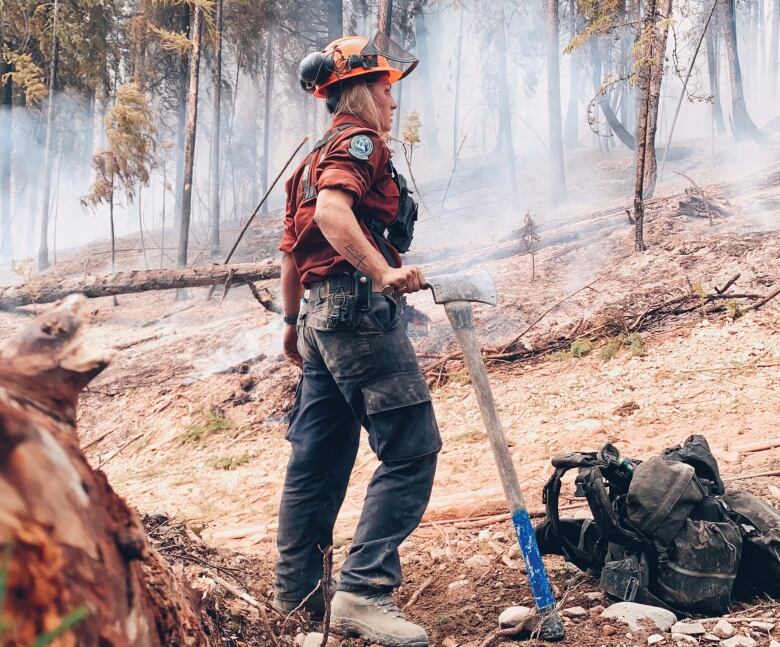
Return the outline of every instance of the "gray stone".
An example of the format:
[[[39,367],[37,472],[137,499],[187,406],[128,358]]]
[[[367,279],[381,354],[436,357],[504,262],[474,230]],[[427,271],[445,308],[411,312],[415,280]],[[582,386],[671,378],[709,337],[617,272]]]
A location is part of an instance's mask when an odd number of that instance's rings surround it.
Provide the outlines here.
[[[705,633],[701,638],[701,640],[709,642],[714,642],[716,643],[720,641],[720,638],[716,635],[712,633]]]
[[[653,645],[663,643],[666,639],[660,634],[651,634],[647,639],[647,645]]]
[[[676,622],[671,628],[672,633],[677,633],[694,636],[706,633],[704,626],[699,622]]]
[[[507,628],[514,627],[521,623],[524,619],[530,615],[532,611],[529,607],[521,606],[513,606],[503,610],[499,616],[499,628]]]
[[[769,647],[780,647],[780,641],[772,640],[770,643]]]
[[[480,554],[476,554],[465,560],[464,565],[468,568],[473,569],[482,568],[486,568],[490,566],[490,562],[489,558],[484,555]]]
[[[721,641],[720,646],[723,647],[756,647],[758,643],[752,638],[747,636],[741,635],[736,635],[728,639]]]
[[[305,636],[302,647],[318,647],[322,644],[323,634],[318,632],[312,632]],[[338,647],[339,642],[333,635],[329,635],[327,643],[328,647]]]
[[[599,591],[593,592],[586,592],[583,594],[585,598],[591,601],[598,601],[603,600],[604,596],[603,592]]]
[[[735,628],[725,619],[720,619],[716,624],[713,629],[712,633],[722,639],[728,638],[732,637],[735,633]]]
[[[608,607],[601,615],[603,618],[613,619],[628,625],[632,631],[641,631],[643,621],[661,631],[668,631],[676,621],[676,616],[672,612],[656,607],[629,602],[619,602]]]
[[[673,641],[677,642],[693,644],[698,644],[698,639],[692,635],[676,632],[672,632],[671,637]]]
[[[457,580],[452,582],[448,585],[448,590],[453,591],[464,587],[468,585],[469,581],[466,579]]]
[[[561,615],[565,617],[572,618],[578,618],[585,617],[589,614],[582,606],[578,606],[566,608],[561,610]]]
[[[772,631],[775,627],[775,623],[770,622],[758,621],[752,621],[749,623],[749,627],[756,629],[760,631],[768,633]]]

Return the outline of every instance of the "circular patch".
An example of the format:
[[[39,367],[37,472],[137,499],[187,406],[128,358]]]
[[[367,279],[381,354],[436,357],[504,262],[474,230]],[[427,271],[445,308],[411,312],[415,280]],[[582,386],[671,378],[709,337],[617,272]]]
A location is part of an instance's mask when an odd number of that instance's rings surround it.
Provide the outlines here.
[[[374,148],[371,138],[365,135],[356,135],[351,140],[348,152],[354,157],[361,160],[368,160]]]

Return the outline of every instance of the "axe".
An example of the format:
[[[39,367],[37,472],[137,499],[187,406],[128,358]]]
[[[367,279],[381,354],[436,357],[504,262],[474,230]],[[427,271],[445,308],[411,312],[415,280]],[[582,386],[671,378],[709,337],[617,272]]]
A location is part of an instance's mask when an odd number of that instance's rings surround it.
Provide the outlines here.
[[[517,476],[506,442],[478,342],[473,320],[472,301],[497,306],[496,286],[490,274],[485,271],[473,274],[455,274],[426,278],[427,283],[433,293],[435,303],[443,304],[464,356],[499,473],[526,568],[531,590],[539,616],[543,618],[540,637],[544,640],[559,641],[565,637],[565,628],[557,611],[553,592],[538,547],[529,515],[523,499]]]

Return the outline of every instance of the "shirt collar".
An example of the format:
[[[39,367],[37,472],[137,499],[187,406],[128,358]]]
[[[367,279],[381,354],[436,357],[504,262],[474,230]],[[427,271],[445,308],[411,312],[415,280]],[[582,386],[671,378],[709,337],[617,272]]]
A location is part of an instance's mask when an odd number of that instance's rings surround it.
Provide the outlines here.
[[[336,127],[347,124],[353,124],[370,130],[374,130],[364,119],[352,114],[338,114],[332,120],[331,127]]]

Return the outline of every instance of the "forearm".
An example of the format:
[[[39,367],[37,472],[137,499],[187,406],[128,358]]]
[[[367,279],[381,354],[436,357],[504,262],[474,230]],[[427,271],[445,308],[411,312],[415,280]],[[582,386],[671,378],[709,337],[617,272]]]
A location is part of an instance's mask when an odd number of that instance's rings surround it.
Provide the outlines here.
[[[387,262],[382,255],[369,241],[360,226],[351,208],[345,202],[318,200],[316,218],[321,231],[332,247],[358,270],[367,274],[379,283],[389,267]]]
[[[301,285],[299,273],[291,255],[284,252],[282,257],[281,266],[281,287],[284,315],[294,315],[298,313],[300,301],[303,293],[303,286]]]

